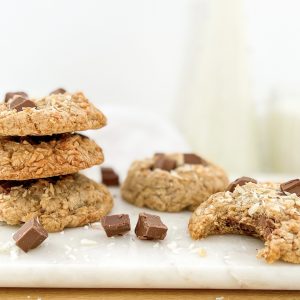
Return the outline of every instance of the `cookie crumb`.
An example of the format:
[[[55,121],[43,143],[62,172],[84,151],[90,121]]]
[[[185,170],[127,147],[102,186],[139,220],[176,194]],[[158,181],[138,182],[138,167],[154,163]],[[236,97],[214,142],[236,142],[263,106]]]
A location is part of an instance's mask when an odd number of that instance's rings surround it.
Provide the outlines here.
[[[201,257],[205,257],[207,254],[206,250],[203,248],[199,248],[198,251],[198,255]]]

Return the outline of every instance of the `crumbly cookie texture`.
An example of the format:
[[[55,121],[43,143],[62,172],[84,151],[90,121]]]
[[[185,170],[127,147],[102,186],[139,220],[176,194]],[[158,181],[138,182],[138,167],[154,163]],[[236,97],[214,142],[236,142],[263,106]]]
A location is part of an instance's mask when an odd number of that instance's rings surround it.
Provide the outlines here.
[[[205,165],[201,164],[184,164],[182,154],[169,154],[165,157],[176,160],[177,166],[174,170],[168,171],[157,169],[152,169],[156,156],[152,158],[133,162],[130,168],[126,179],[121,188],[122,196],[125,200],[137,206],[141,207],[145,206],[160,211],[178,212],[185,209],[194,210],[201,203],[206,200],[210,195],[220,191],[224,191],[228,184],[228,180],[225,172],[219,167],[209,162]]]
[[[0,104],[0,135],[10,136],[43,135],[49,135],[70,132],[101,128],[106,125],[106,118],[103,113],[93,106],[84,95],[85,94],[79,92],[74,94],[67,93],[63,94],[53,94],[39,100],[33,100],[37,107],[27,107],[18,112],[16,109],[9,109],[9,102]]]
[[[31,136],[33,137],[0,137],[0,180],[25,180],[35,178],[41,178],[75,173],[81,170],[102,163],[104,159],[102,150],[95,142],[84,136],[79,134],[63,134],[41,137]]]
[[[11,225],[15,225],[32,219],[37,216],[40,222],[48,232],[57,232],[62,230],[67,227],[79,227],[98,220],[109,212],[113,205],[113,199],[106,187],[93,181],[83,175],[77,174],[63,176],[55,178],[43,179],[28,181],[18,182],[12,182],[2,181],[0,187],[0,221],[3,221]]]
[[[265,242],[265,247],[258,252],[258,257],[263,258],[269,263],[281,260],[293,263],[300,263],[300,198],[295,194],[286,193],[286,195],[281,192],[279,184],[271,183],[259,183],[257,184],[249,182],[242,186],[237,186],[233,192],[221,192],[211,196],[208,200],[200,205],[193,214],[189,223],[189,230],[192,238],[197,239],[203,238],[209,235],[233,233],[238,234],[250,235],[258,237]]]

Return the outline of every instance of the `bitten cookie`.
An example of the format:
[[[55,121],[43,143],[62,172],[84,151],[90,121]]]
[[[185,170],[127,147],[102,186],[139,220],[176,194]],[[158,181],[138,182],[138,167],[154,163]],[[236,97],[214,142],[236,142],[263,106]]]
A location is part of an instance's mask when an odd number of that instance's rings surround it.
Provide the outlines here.
[[[0,135],[11,136],[15,135],[17,136],[36,135],[40,136],[44,135],[48,135],[101,128],[106,125],[106,118],[103,113],[94,107],[82,93],[77,93],[73,94],[67,93],[55,93],[39,100],[29,100],[25,98],[15,96],[11,98],[7,98],[5,103],[0,104]]]
[[[300,263],[300,199],[296,194],[300,195],[300,185],[298,181],[297,190],[284,188],[285,184],[280,185],[273,183],[257,183],[253,179],[244,177],[239,179],[229,186],[228,191],[215,194],[197,208],[190,219],[189,226],[189,230],[193,239],[200,239],[212,234],[224,234],[231,233],[257,236],[265,242],[265,247],[258,252],[258,256],[265,259],[269,263],[279,260],[295,263]]]
[[[225,172],[219,167],[193,154],[156,154],[153,158],[133,162],[121,190],[124,199],[129,202],[140,207],[145,206],[160,211],[165,211],[174,212],[186,209],[193,210],[201,203],[207,199],[212,194],[224,190],[228,184],[228,180]]]
[[[102,216],[106,215],[111,209],[113,205],[113,199],[106,187],[91,180],[83,175],[77,174],[35,180],[23,181],[2,181],[0,185],[0,221],[3,221],[10,225],[14,225],[22,223],[37,217],[44,228],[49,232],[55,232],[63,230],[66,227],[76,227],[100,220]]]
[[[95,142],[84,136],[79,134],[63,134],[40,137],[35,136],[27,137],[0,137],[0,180],[25,180],[35,178],[41,178],[67,174],[75,173],[82,169],[88,168],[92,166],[103,162],[103,155],[102,150]]]

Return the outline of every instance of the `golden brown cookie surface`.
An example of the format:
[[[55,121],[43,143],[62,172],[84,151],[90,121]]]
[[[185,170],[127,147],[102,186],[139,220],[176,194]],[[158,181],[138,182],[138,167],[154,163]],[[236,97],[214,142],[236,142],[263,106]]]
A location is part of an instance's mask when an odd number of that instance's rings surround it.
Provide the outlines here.
[[[103,155],[102,150],[95,142],[84,136],[79,134],[62,134],[58,135],[39,137],[35,136],[29,137],[0,137],[0,180],[25,180],[35,178],[42,178],[75,173],[81,170],[103,162]]]
[[[0,182],[0,220],[12,225],[16,225],[38,217],[40,222],[48,232],[55,232],[60,231],[67,227],[79,227],[99,220],[110,211],[113,205],[113,200],[111,195],[106,187],[97,183],[83,175],[75,174],[45,179],[30,180],[21,182],[5,181]]]
[[[72,94],[68,93],[60,94],[53,94],[38,100],[31,99],[34,103],[35,107],[28,107],[14,108],[11,104],[12,99],[8,100],[8,102],[0,104],[0,135],[9,136],[16,136],[37,135],[39,136],[48,135],[101,128],[106,125],[106,118],[101,111],[94,107],[81,92]]]
[[[160,211],[167,211],[174,212],[186,209],[193,210],[201,203],[207,199],[212,194],[224,190],[228,184],[227,174],[219,167],[209,162],[202,160],[194,162],[195,161],[184,162],[184,154],[166,154],[166,160],[162,161],[160,156],[156,155],[149,159],[142,160],[133,162],[128,172],[127,177],[122,186],[122,197],[127,201],[137,206],[141,207],[145,206]]]

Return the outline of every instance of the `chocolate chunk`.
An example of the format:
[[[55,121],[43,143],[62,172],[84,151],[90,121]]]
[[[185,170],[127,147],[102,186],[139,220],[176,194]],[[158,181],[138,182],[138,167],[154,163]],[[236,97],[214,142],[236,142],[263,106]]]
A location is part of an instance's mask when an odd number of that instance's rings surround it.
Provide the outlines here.
[[[244,177],[241,177],[237,179],[231,183],[229,185],[226,190],[227,191],[233,192],[238,185],[241,186],[245,185],[246,183],[251,182],[256,184],[258,182],[254,179],[249,177],[242,176]]]
[[[104,167],[102,168],[101,169],[102,179],[102,183],[108,186],[119,186],[119,177],[117,173],[111,168]]]
[[[264,238],[266,239],[272,232],[276,227],[275,228],[275,224],[274,220],[263,215],[264,216],[261,216],[256,220],[257,224],[263,233]]]
[[[28,251],[37,247],[48,237],[48,234],[39,222],[37,218],[35,218],[27,222],[13,235],[13,239],[16,241],[16,245],[20,248],[25,252],[29,252]]]
[[[149,214],[145,213],[141,213],[140,212],[139,217],[137,224],[135,228],[135,233],[138,238],[144,240],[163,240],[166,236],[168,228],[165,224],[163,224],[159,216]]]
[[[17,97],[9,104],[9,108],[11,109],[15,109],[19,112],[23,110],[23,108],[27,107],[31,107],[35,108],[37,107],[35,103],[32,101],[22,97]]]
[[[50,95],[57,94],[62,94],[66,93],[66,90],[62,88],[59,88],[55,90],[50,93]]]
[[[7,102],[12,98],[15,96],[20,96],[24,98],[27,98],[28,97],[27,93],[23,92],[19,91],[21,92],[10,92],[6,93],[4,102],[6,103]]]
[[[154,169],[161,169],[166,171],[170,171],[176,168],[177,166],[177,162],[175,160],[171,159],[169,159],[163,155],[159,156],[157,156],[157,158],[154,163],[153,168]]]
[[[116,215],[106,216],[101,219],[101,223],[106,233],[107,237],[110,237],[118,235],[122,235],[131,230],[129,215],[125,214],[120,214]]]
[[[204,159],[197,155],[192,153],[186,153],[182,156],[184,156],[184,163],[187,164],[196,164],[207,165],[207,163]]]
[[[299,179],[295,179],[281,184],[280,187],[281,190],[285,195],[287,191],[289,193],[294,193],[298,196],[300,196],[300,181]]]

